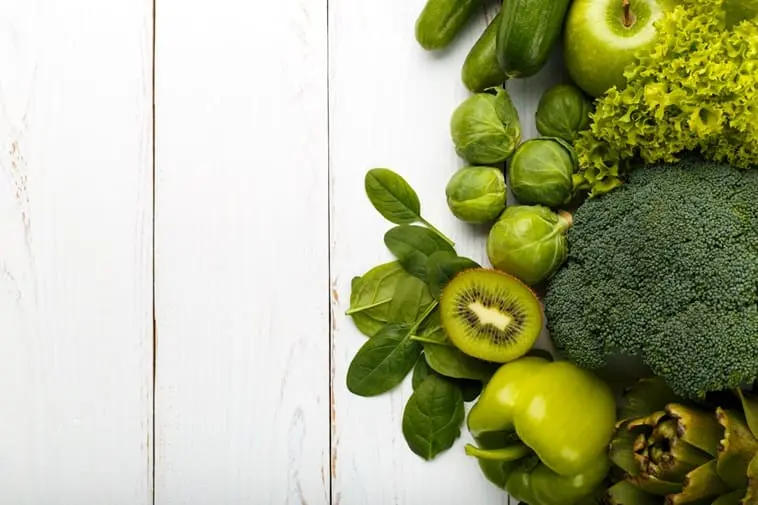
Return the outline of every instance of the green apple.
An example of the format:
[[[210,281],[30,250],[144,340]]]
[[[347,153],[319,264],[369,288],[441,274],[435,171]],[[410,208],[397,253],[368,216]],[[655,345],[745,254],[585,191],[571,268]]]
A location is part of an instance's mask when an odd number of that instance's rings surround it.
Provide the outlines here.
[[[591,96],[598,97],[615,85],[621,90],[625,85],[624,69],[635,60],[637,52],[646,48],[653,44],[657,35],[655,24],[670,7],[669,0],[575,0],[568,13],[564,32],[564,54],[569,75],[576,84]]]

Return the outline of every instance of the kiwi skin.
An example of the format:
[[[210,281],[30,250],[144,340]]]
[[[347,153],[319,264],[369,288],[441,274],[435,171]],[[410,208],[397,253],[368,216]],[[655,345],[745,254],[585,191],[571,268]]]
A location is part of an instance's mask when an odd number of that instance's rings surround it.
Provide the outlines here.
[[[440,311],[442,325],[451,341],[459,350],[471,356],[490,362],[503,363],[514,360],[526,354],[533,346],[542,331],[543,323],[543,311],[538,297],[530,287],[514,276],[498,270],[483,268],[461,270],[444,288],[441,296]],[[506,328],[497,328],[494,324],[472,326],[472,319],[478,319],[478,315],[471,313],[469,306],[476,301],[502,315],[507,315],[511,320]],[[490,291],[483,294],[476,292],[465,292],[473,288],[479,288]],[[470,301],[460,300],[467,297]],[[493,306],[493,302],[500,306]]]

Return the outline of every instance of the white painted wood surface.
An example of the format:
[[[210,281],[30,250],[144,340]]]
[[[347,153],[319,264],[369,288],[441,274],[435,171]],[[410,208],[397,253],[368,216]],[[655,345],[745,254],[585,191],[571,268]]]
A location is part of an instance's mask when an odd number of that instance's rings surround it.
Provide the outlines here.
[[[52,505],[77,504],[146,505],[152,501],[152,165],[151,90],[152,2],[145,0],[0,0],[0,293],[0,505]]]
[[[324,504],[329,502],[329,318],[326,0],[280,0],[272,2],[240,2],[236,0],[159,0],[157,7],[156,114],[157,168],[156,247],[157,409],[156,502],[162,505],[217,504]]]
[[[485,230],[456,222],[445,205],[444,186],[459,165],[449,138],[448,121],[455,106],[468,95],[459,78],[464,57],[497,8],[481,13],[448,51],[425,53],[413,39],[413,24],[425,0],[284,0],[246,3],[233,0],[157,0],[154,20],[151,0],[0,0],[0,343],[0,505],[116,504],[135,505],[273,504],[508,504],[506,496],[483,479],[475,462],[463,454],[466,432],[451,450],[429,464],[409,452],[399,424],[411,385],[373,399],[353,397],[344,386],[348,363],[364,340],[346,316],[350,278],[389,258],[381,239],[389,225],[372,209],[363,192],[363,175],[371,167],[388,166],[403,174],[420,194],[424,215],[456,240],[459,252],[485,263]],[[508,84],[525,125],[525,137],[534,135],[533,112],[541,92],[558,74],[556,63],[534,78]],[[155,138],[151,106],[153,66],[155,70]]]
[[[363,191],[363,179],[367,169],[384,166],[400,172],[419,193],[423,216],[454,239],[457,251],[487,265],[485,246],[487,228],[470,226],[456,220],[447,208],[443,190],[449,179],[463,163],[454,152],[449,130],[449,119],[456,106],[470,94],[460,81],[460,68],[469,50],[497,10],[495,4],[481,14],[449,48],[436,54],[422,50],[414,38],[414,24],[425,0],[386,0],[382,2],[357,2],[349,0],[330,0],[331,200],[331,253],[332,277],[337,294],[333,298],[333,382],[335,407],[332,420],[333,503],[347,505],[378,505],[390,503],[402,505],[475,503],[496,505],[509,503],[506,495],[483,478],[475,461],[464,454],[463,446],[472,439],[465,430],[452,449],[427,463],[408,450],[401,431],[402,410],[411,392],[410,379],[390,394],[372,398],[356,398],[345,388],[345,377],[350,361],[365,340],[344,313],[349,306],[350,280],[378,264],[393,259],[382,243],[383,233],[392,226],[372,208]],[[539,97],[549,84],[561,76],[557,58],[536,77],[507,84],[520,114],[526,139],[535,135],[534,114]]]

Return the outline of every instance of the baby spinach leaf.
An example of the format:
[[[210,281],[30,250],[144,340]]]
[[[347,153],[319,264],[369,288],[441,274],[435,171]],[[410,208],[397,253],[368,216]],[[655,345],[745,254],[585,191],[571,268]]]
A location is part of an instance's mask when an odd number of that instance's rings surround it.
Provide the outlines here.
[[[463,396],[464,402],[471,402],[477,399],[483,388],[483,383],[477,380],[461,379],[454,379],[448,378],[446,379],[452,381],[460,386]],[[431,374],[438,374],[430,368],[425,358],[422,353],[422,357],[417,362],[414,368],[412,376],[412,382],[413,390],[416,390],[425,379]]]
[[[429,293],[427,285],[422,281],[414,277],[408,277],[399,282],[389,306],[388,318],[389,322],[405,323],[414,323],[420,316],[433,300],[429,300]]]
[[[414,367],[419,357],[421,350],[420,344],[409,339],[410,325],[392,323],[385,326],[361,347],[349,366],[347,374],[347,387],[353,393],[360,396],[376,396],[392,389],[402,382],[407,375]]]
[[[455,254],[454,249],[436,234],[427,228],[413,225],[401,225],[391,229],[385,234],[384,243],[407,272],[425,281],[427,280],[427,262],[430,256],[438,252],[446,252],[450,254]]]
[[[436,310],[431,313],[426,322],[418,333],[412,336],[412,339],[422,343],[428,343],[451,346],[453,345],[444,330],[441,323],[439,310]]]
[[[411,275],[403,269],[399,262],[395,261],[377,266],[362,276],[353,280],[352,286],[350,307],[346,313],[351,316],[356,327],[365,335],[371,337],[377,333],[386,323],[390,322],[391,301],[395,298],[399,286],[405,282],[414,283],[415,289],[420,290],[416,317],[434,301],[424,283]],[[414,322],[414,318],[404,322]]]
[[[421,352],[421,345],[410,338],[424,322],[432,312],[437,309],[438,304],[435,300],[412,325],[395,323],[387,324],[372,338],[365,343],[359,350],[349,366],[347,376],[347,386],[350,391],[360,396],[374,396],[390,390],[399,384],[413,368],[418,359]]]
[[[478,263],[468,258],[455,255],[455,253],[451,254],[447,251],[438,251],[428,257],[426,265],[427,272],[426,279],[431,292],[435,299],[439,300],[443,289],[452,279],[456,275],[463,270],[481,267]]]
[[[431,460],[440,453],[450,448],[459,436],[465,415],[464,403],[461,389],[457,384],[435,374],[427,377],[417,388],[408,401],[403,412],[402,428],[404,436],[408,445],[413,452],[425,460]]]
[[[372,337],[382,329],[386,324],[386,322],[380,321],[366,314],[360,313],[352,315],[353,322],[361,333],[368,337]]]
[[[412,385],[414,392],[426,378],[429,374],[434,373],[429,367],[422,355],[422,358],[418,360],[414,368],[412,376]]]
[[[460,379],[472,379],[481,381],[485,381],[489,379],[498,366],[467,355],[454,347],[434,344],[425,344],[423,345],[425,359],[431,368],[440,374],[448,377]]]
[[[414,190],[403,177],[391,170],[384,168],[376,168],[368,171],[365,177],[365,191],[372,204],[381,215],[390,222],[397,224],[408,224],[419,221],[421,219],[419,198]]]
[[[416,222],[421,222],[449,244],[454,245],[452,241],[425,219],[421,215],[419,198],[417,194],[403,177],[391,170],[384,168],[375,168],[367,172],[364,183],[366,193],[372,204],[379,213],[389,221],[396,224],[410,224]]]
[[[356,291],[360,288],[361,284],[363,281],[362,277],[358,276],[355,276],[351,281],[351,292],[355,292]]]

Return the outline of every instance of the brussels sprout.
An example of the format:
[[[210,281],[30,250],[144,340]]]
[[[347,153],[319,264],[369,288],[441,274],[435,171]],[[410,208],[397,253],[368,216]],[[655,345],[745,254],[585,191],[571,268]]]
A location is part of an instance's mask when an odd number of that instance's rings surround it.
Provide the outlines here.
[[[518,205],[507,208],[490,231],[487,242],[487,255],[494,268],[516,276],[529,285],[535,285],[549,278],[566,260],[568,250],[566,232],[571,225],[571,215],[564,212],[558,214],[543,206],[528,206]]]
[[[559,138],[542,137],[527,141],[520,145],[511,160],[508,167],[509,183],[513,194],[520,203],[527,204],[538,204],[553,208],[557,208],[570,202],[574,195],[573,174],[577,166],[576,156],[572,147]]]
[[[589,124],[592,105],[590,101],[579,88],[569,84],[558,84],[547,90],[540,99],[535,116],[537,129],[541,135],[557,137],[570,142],[574,141],[578,132],[587,128]]]
[[[456,152],[469,163],[477,165],[487,165],[500,163],[509,158],[521,139],[521,129],[517,112],[506,90],[501,87],[494,87],[473,95],[460,104],[452,115],[450,129]]]
[[[506,205],[506,187],[504,175],[500,169],[492,167],[480,166],[462,168],[453,175],[446,187],[447,202],[451,211],[457,218],[470,223],[485,223],[495,220],[501,213]]]

